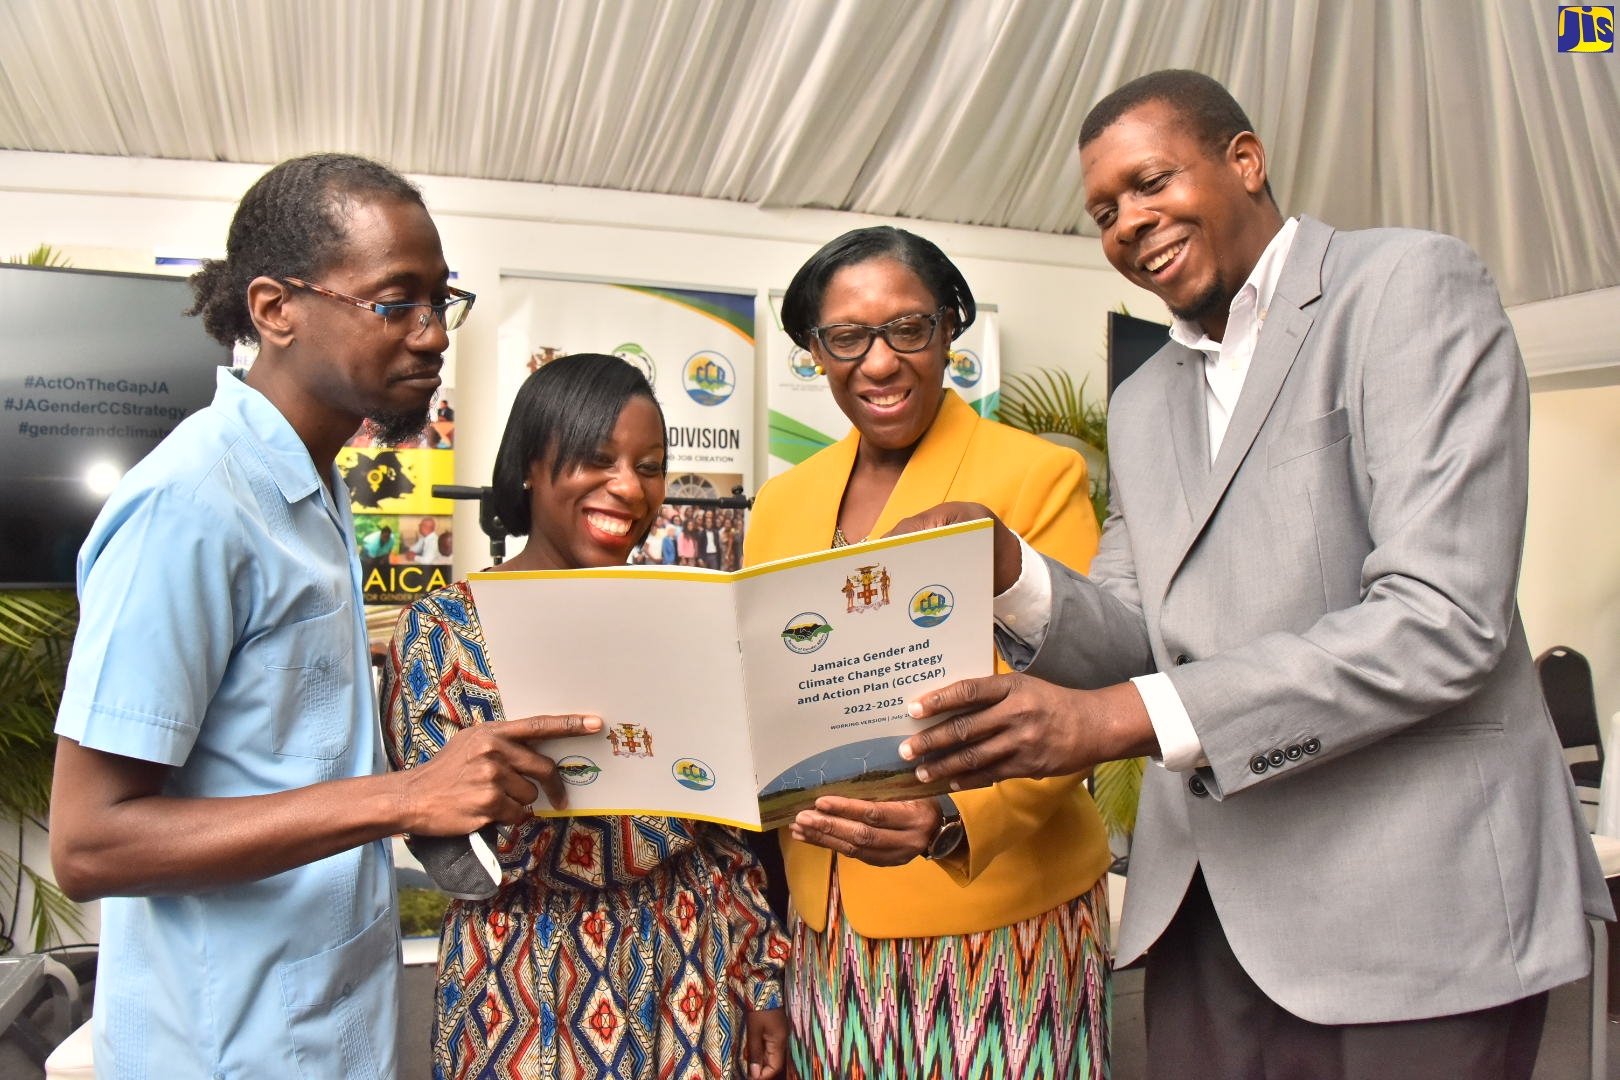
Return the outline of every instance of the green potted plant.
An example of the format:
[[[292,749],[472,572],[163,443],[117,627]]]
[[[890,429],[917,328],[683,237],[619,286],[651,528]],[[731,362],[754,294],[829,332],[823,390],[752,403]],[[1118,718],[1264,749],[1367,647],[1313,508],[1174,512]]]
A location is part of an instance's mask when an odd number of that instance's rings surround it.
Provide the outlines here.
[[[53,728],[77,620],[77,603],[72,592],[54,591],[0,591],[0,821],[16,823],[16,846],[0,845],[0,917],[4,922],[0,953],[19,945],[23,883],[31,885],[32,902],[26,918],[34,952],[63,939],[65,930],[83,934],[81,910],[50,881],[22,862],[22,842],[25,823],[46,829],[54,751]]]
[[[1106,403],[1086,396],[1086,378],[1077,384],[1069,371],[1042,367],[1027,374],[1011,374],[1004,379],[998,411],[1001,422],[1077,450],[1086,461],[1091,484],[1090,498],[1100,527],[1106,517],[1109,501]],[[1094,771],[1091,787],[1093,797],[1118,854],[1127,851],[1135,822],[1145,759],[1137,758],[1100,764]]]

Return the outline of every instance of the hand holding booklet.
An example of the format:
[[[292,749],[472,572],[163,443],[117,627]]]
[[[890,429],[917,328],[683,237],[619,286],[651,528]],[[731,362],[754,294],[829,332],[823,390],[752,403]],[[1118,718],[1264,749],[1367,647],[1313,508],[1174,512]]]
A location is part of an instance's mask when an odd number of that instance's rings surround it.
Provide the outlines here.
[[[754,830],[779,827],[824,793],[874,800],[917,797],[940,789],[920,784],[897,750],[902,739],[930,724],[910,719],[906,704],[928,689],[994,672],[992,629],[992,522],[978,520],[791,558],[729,573],[656,566],[525,572],[488,571],[469,575],[506,716],[589,713],[602,717],[602,733],[543,745],[570,787],[567,814],[643,813],[713,820]],[[535,813],[558,814],[542,799]]]

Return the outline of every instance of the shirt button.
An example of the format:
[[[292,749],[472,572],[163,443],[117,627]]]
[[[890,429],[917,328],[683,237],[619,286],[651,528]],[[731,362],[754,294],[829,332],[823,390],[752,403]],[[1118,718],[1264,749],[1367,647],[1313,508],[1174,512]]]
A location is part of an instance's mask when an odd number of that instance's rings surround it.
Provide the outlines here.
[[[1208,796],[1208,791],[1207,786],[1201,777],[1194,775],[1188,781],[1188,790],[1196,797],[1203,798]]]
[[[1269,766],[1266,756],[1258,755],[1251,759],[1250,765],[1251,771],[1257,774],[1263,774],[1268,770]]]
[[[1267,755],[1267,760],[1272,767],[1281,767],[1287,759],[1283,750],[1279,749],[1275,749]]]
[[[1287,747],[1284,752],[1288,761],[1295,761],[1302,757],[1303,753],[1302,747],[1296,743]]]
[[[1314,755],[1321,749],[1321,743],[1317,738],[1313,737],[1306,740],[1301,746],[1303,753],[1307,755]]]
[[[1174,664],[1178,666],[1186,664],[1190,662],[1191,658],[1182,652],[1174,658]]]

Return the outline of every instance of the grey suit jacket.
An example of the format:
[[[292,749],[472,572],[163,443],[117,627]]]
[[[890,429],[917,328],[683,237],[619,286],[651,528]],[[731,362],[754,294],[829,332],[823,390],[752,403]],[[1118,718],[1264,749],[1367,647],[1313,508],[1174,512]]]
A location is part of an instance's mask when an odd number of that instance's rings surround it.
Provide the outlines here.
[[[1163,932],[1199,864],[1236,957],[1274,1002],[1315,1023],[1375,1022],[1452,1014],[1501,1004],[1580,977],[1590,963],[1583,910],[1613,916],[1520,624],[1514,598],[1526,509],[1528,394],[1520,353],[1488,272],[1465,244],[1438,234],[1392,228],[1344,233],[1302,218],[1218,458],[1209,462],[1202,355],[1170,343],[1118,389],[1110,406],[1111,514],[1088,578],[1053,563],[1053,619],[1036,655],[1001,642],[1030,673],[1069,686],[1100,687],[1149,671],[1167,671],[1192,720],[1210,765],[1189,775],[1149,766],[1131,858],[1119,962],[1133,961]]]

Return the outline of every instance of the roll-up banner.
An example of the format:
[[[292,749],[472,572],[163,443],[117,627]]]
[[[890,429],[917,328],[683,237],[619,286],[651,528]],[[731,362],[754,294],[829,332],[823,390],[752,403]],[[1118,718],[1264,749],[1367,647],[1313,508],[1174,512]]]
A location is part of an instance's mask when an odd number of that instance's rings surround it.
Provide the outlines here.
[[[498,350],[500,367],[495,415],[504,423],[517,389],[533,370],[566,354],[592,352],[616,355],[640,368],[653,386],[668,426],[668,496],[705,499],[728,498],[739,488],[747,498],[754,494],[755,290],[528,274],[509,272],[502,276],[503,311]],[[736,569],[740,560],[743,519],[742,510],[667,505],[633,561]]]

